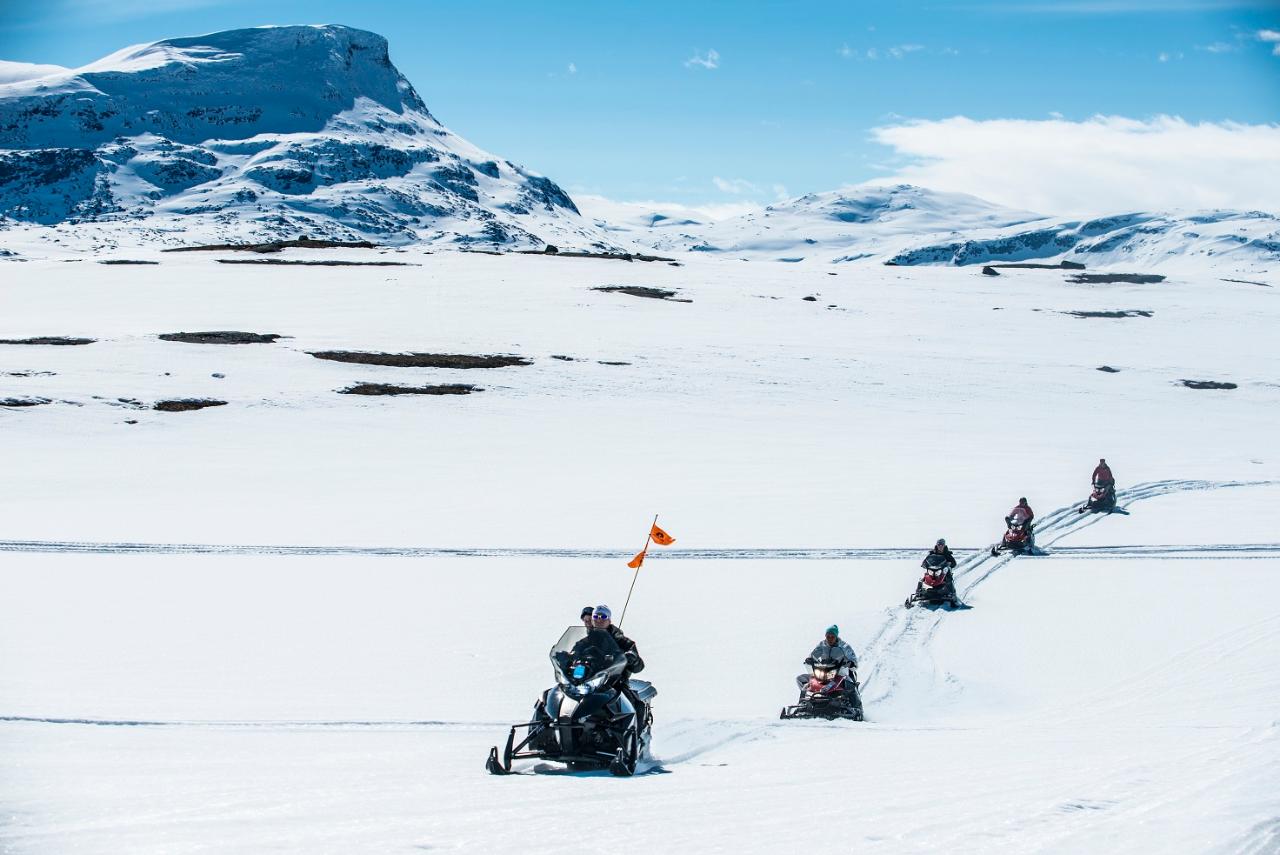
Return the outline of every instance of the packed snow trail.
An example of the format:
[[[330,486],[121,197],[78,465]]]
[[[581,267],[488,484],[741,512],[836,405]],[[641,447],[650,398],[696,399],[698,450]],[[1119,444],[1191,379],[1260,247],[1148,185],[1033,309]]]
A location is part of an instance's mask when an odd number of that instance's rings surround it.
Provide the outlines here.
[[[871,715],[870,705],[889,700],[905,678],[903,662],[912,661],[918,671],[927,672],[929,681],[935,685],[946,681],[936,671],[928,648],[947,611],[920,606],[909,609],[899,605],[886,610],[887,618],[865,647],[861,657],[871,664],[862,683],[863,702]],[[1045,548],[1056,544],[1069,534],[1096,524],[1113,515],[1104,513],[1080,513],[1081,502],[1077,501],[1038,518],[1035,526],[1036,552],[1030,558],[1048,557]],[[1182,492],[1269,485],[1271,481],[1245,481],[1166,480],[1139,484],[1117,492],[1117,510],[1124,511],[1130,504],[1143,500]],[[990,549],[983,549],[962,559],[954,572],[955,586],[962,602],[967,603],[972,593],[986,580],[1017,557],[1014,553],[991,554]],[[1202,547],[1154,547],[1123,547],[1122,555],[1138,558],[1194,556]],[[1062,547],[1063,552],[1071,551],[1072,556],[1113,555],[1106,547]],[[1266,545],[1259,545],[1245,553],[1270,558],[1272,553]],[[907,645],[913,638],[920,641],[913,652],[907,653]],[[1230,548],[1222,548],[1222,554],[1230,553]]]

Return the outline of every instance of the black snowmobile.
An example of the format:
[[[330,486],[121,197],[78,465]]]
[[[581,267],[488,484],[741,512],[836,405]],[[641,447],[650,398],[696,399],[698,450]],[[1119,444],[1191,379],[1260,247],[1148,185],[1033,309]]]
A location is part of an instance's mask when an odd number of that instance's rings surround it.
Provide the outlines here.
[[[826,658],[817,659],[809,658],[804,662],[809,668],[809,674],[796,677],[801,689],[798,702],[781,710],[780,716],[781,720],[817,718],[831,720],[839,718],[863,722],[863,711],[855,671],[851,666],[847,675],[839,673],[845,663]]]
[[[904,603],[906,608],[910,608],[917,604],[930,605],[944,604],[953,609],[959,608],[961,604],[955,588],[953,576],[944,555],[931,551],[924,560],[924,574],[915,591]]]
[[[1078,512],[1082,514],[1087,512],[1102,513],[1111,513],[1115,511],[1117,502],[1114,484],[1101,484],[1095,483],[1088,499]]]
[[[608,768],[614,775],[629,776],[635,773],[638,762],[648,751],[652,718],[650,708],[657,691],[647,681],[631,680],[623,687],[627,658],[608,631],[571,625],[551,650],[550,656],[557,685],[547,690],[536,704],[530,723],[513,725],[502,753],[496,746],[491,751],[485,768],[498,775],[511,772],[513,759],[543,759],[564,763],[574,769]]]

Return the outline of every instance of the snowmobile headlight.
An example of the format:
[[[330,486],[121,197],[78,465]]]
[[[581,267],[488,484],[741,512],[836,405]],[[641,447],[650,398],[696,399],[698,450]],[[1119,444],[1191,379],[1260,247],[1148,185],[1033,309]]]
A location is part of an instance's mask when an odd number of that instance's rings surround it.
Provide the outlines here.
[[[818,666],[814,668],[814,676],[820,680],[826,682],[834,678],[839,668]]]

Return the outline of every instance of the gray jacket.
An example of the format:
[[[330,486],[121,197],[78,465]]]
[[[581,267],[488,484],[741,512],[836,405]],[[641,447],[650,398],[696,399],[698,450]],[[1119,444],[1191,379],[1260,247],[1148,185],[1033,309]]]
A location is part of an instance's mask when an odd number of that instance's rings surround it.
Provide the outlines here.
[[[850,645],[838,637],[835,645],[829,645],[823,640],[814,648],[810,656],[814,659],[828,658],[838,662],[843,661],[848,662],[851,668],[856,668],[858,663],[856,655]]]

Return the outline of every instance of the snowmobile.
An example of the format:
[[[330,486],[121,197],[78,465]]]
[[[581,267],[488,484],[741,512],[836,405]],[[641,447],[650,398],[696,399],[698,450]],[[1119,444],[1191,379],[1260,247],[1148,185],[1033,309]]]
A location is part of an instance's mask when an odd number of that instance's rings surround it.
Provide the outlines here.
[[[782,708],[780,715],[781,720],[819,718],[830,720],[839,718],[863,722],[863,712],[855,670],[851,666],[847,675],[839,673],[846,663],[827,658],[815,659],[809,658],[805,660],[810,673],[796,678],[801,685],[797,704]]]
[[[996,556],[1003,552],[1011,552],[1017,555],[1030,554],[1034,553],[1034,536],[1032,526],[1022,515],[1012,515],[1006,518],[1007,528],[1000,543],[991,547],[991,555]]]
[[[1091,494],[1086,502],[1078,511],[1081,515],[1087,512],[1104,513],[1112,513],[1116,508],[1116,496],[1114,484],[1110,485],[1095,483]]]
[[[909,609],[918,603],[929,605],[947,604],[952,609],[959,608],[961,604],[956,593],[952,574],[947,564],[945,556],[931,551],[924,560],[925,572],[915,591],[903,604]]]
[[[492,748],[485,768],[495,775],[510,774],[515,759],[544,759],[567,764],[571,769],[594,769],[605,767],[616,776],[633,776],[640,758],[648,753],[652,718],[651,702],[658,692],[648,681],[631,680],[623,687],[627,658],[609,631],[570,625],[549,652],[556,682],[536,704],[530,722],[512,726],[504,749]]]

